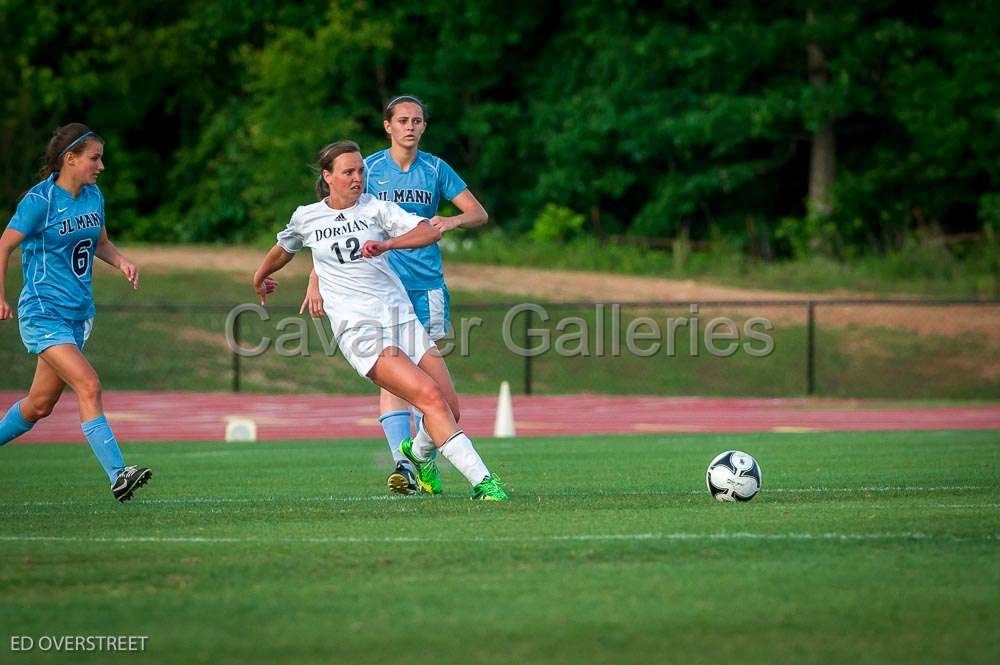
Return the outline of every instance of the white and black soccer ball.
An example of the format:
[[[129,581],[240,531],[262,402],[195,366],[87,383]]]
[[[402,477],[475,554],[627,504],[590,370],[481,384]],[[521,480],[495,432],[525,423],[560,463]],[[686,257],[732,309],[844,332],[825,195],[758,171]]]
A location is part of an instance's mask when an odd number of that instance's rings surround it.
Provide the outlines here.
[[[720,454],[713,459],[709,465],[706,474],[706,484],[711,495],[719,501],[727,502],[740,501],[749,501],[758,493],[762,484],[762,477],[760,467],[756,460],[750,455],[741,451],[731,450]]]

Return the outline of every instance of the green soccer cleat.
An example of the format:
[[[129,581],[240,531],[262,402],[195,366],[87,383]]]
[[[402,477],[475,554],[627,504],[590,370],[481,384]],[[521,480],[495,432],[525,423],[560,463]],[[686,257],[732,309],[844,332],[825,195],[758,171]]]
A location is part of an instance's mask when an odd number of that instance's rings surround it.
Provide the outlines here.
[[[416,478],[419,485],[424,491],[430,494],[440,494],[442,490],[439,470],[434,459],[424,461],[418,460],[414,455],[412,451],[413,442],[411,438],[406,438],[401,443],[398,450],[411,462],[416,472]]]
[[[490,501],[505,501],[509,498],[502,486],[499,478],[492,476],[486,476],[481,482],[473,487],[472,500]]]

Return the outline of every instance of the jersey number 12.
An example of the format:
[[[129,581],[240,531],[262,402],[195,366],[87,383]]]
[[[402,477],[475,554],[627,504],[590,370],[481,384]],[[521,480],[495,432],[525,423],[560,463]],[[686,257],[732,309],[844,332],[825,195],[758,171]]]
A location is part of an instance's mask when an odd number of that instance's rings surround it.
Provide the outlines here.
[[[360,240],[355,237],[348,237],[345,242],[346,248],[349,252],[349,258],[345,260],[340,247],[339,242],[332,245],[332,249],[335,253],[340,263],[343,264],[349,261],[355,261],[361,258],[360,245]]]

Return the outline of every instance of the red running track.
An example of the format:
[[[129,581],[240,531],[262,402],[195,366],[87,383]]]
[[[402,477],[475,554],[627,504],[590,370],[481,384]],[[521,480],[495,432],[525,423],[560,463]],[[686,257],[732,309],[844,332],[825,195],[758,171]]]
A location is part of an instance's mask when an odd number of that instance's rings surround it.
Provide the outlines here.
[[[593,395],[513,397],[513,408],[518,436],[647,433],[864,431],[964,429],[969,430],[1000,429],[1000,404],[963,407],[919,408],[877,408],[858,401],[815,399],[750,399],[679,397],[618,397]],[[255,419],[260,440],[382,437],[377,420],[377,396],[279,395],[166,392],[109,392],[104,394],[105,411],[118,437],[124,441],[203,441],[223,439],[227,417],[240,416]],[[27,443],[81,442],[75,395],[67,393],[51,416],[18,440]],[[471,436],[492,436],[497,398],[489,396],[462,396],[462,425]],[[0,392],[0,410],[21,397],[22,393]]]

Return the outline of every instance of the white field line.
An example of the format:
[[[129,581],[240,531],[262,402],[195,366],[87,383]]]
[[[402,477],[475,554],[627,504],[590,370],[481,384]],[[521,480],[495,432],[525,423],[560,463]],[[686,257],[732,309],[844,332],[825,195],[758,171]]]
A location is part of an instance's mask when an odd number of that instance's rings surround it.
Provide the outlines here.
[[[573,542],[612,541],[618,542],[639,541],[767,541],[842,542],[890,541],[957,542],[995,542],[1000,540],[1000,534],[987,534],[975,537],[965,537],[931,534],[919,532],[877,533],[839,533],[835,532],[813,533],[753,533],[749,532],[707,533],[674,532],[667,533],[599,534],[571,534],[563,535],[430,538],[401,536],[397,537],[358,537],[352,536],[249,538],[184,536],[171,537],[167,536],[56,536],[0,535],[0,542],[53,542],[107,544],[152,543],[211,544],[363,544],[452,543],[457,542],[484,543]]]
[[[823,487],[801,488],[769,488],[765,485],[761,492],[790,493],[840,493],[863,492],[889,492],[900,491],[933,492],[957,491],[987,489],[983,486],[936,486],[928,487],[906,486],[869,486],[850,488],[829,488]]]
[[[427,499],[419,496],[407,497],[382,494],[363,496],[335,496],[287,497],[264,496],[254,497],[210,497],[140,498],[140,503],[161,504],[205,504],[295,502],[326,502],[407,501]],[[870,486],[850,488],[829,488],[821,487],[799,488],[770,488],[766,486],[761,490],[762,494],[780,493],[785,494],[810,494],[916,492],[940,492],[982,490],[988,487],[965,485],[924,487],[910,486]],[[647,491],[576,493],[525,493],[523,497],[563,498],[604,498],[624,496],[706,495],[706,490],[676,491],[651,490]],[[26,501],[19,504],[25,507],[90,504],[104,501],[103,499],[91,501],[66,499],[61,501]],[[469,500],[467,494],[457,493],[434,497],[434,501],[449,499]]]
[[[151,498],[142,499],[140,503],[181,505],[186,504],[219,504],[236,503],[241,504],[287,502],[383,502],[420,500],[428,497],[409,497],[385,495],[351,496],[332,496],[292,497],[261,496],[257,497],[225,497]],[[790,494],[833,493],[884,493],[904,491],[917,492],[938,492],[979,490],[987,488],[979,486],[905,487],[901,486],[886,486],[882,487],[840,488],[764,488],[761,494],[776,493]],[[526,493],[524,497],[561,498],[608,498],[630,496],[639,496],[702,495],[707,493],[701,490],[675,492],[653,490],[649,491],[594,493]],[[68,499],[60,501],[27,501],[20,504],[25,507],[34,506],[51,506],[88,504],[102,502],[104,500],[86,501]],[[433,497],[434,502],[451,499],[469,500],[467,496],[456,493],[443,496]]]

